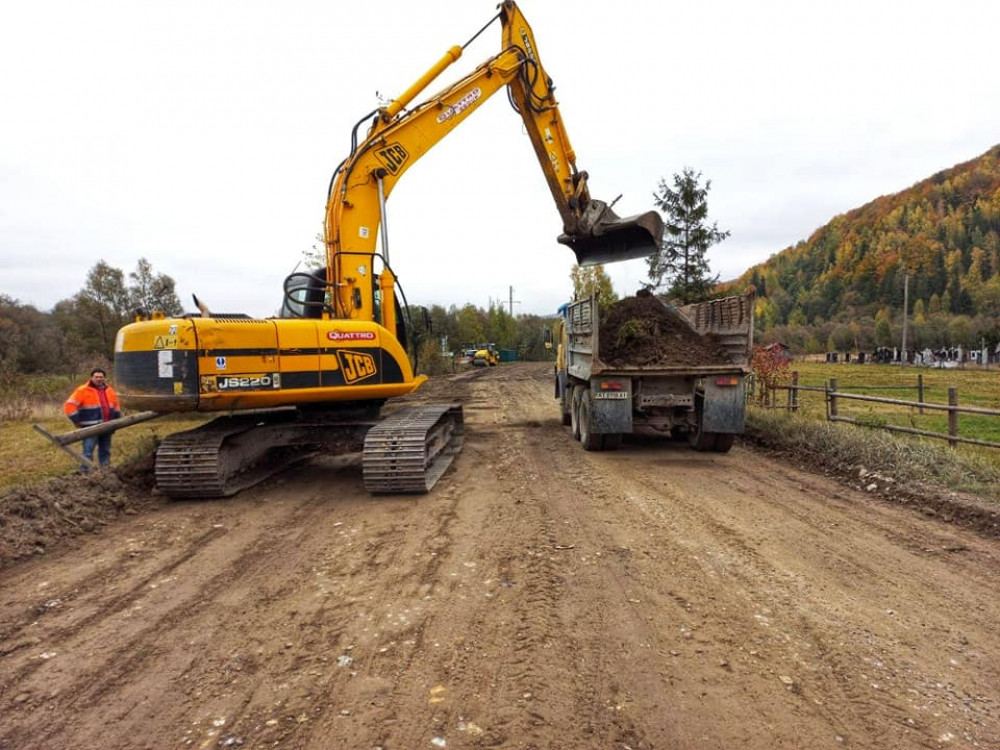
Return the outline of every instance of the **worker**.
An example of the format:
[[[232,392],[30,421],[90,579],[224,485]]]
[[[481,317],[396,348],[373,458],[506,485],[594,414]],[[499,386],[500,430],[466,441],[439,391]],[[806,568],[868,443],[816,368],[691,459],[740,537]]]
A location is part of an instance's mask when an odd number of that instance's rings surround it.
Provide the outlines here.
[[[74,390],[64,405],[64,412],[77,428],[89,427],[120,418],[121,414],[119,403],[114,390],[107,382],[105,369],[98,367],[92,370],[88,381]],[[112,432],[107,432],[98,436],[83,438],[83,455],[92,463],[95,446],[98,452],[98,462],[100,467],[110,466]],[[87,474],[88,468],[85,464],[81,469]]]

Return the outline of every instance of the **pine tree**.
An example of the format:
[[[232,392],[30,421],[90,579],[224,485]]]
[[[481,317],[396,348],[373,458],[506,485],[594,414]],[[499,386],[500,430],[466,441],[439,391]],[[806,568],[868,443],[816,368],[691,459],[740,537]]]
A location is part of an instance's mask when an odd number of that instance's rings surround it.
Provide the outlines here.
[[[708,223],[707,195],[712,184],[707,179],[703,188],[700,183],[701,173],[685,167],[680,175],[673,174],[673,188],[661,178],[658,192],[654,194],[655,204],[665,215],[665,235],[661,247],[648,258],[649,276],[649,288],[656,290],[669,282],[667,295],[687,303],[701,300],[708,297],[720,276],[712,276],[706,256],[707,249],[730,236],[730,232],[719,230],[716,222]]]

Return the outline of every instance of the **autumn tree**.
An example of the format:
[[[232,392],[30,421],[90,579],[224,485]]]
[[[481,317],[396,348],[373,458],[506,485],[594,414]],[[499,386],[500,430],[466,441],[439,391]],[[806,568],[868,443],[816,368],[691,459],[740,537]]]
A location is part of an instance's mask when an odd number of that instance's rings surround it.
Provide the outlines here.
[[[484,321],[485,315],[472,304],[467,303],[457,313],[456,337],[459,345],[474,345],[485,341],[485,328]]]
[[[617,301],[618,297],[613,288],[610,278],[605,271],[603,265],[598,264],[590,266],[573,265],[570,275],[573,286],[573,299],[578,300],[592,296],[596,296],[600,307],[606,307]]]
[[[135,271],[129,273],[130,284],[128,289],[129,301],[134,312],[141,312],[147,316],[154,311],[161,311],[168,316],[177,316],[183,314],[183,308],[177,296],[175,289],[175,282],[173,278],[163,273],[154,273],[152,266],[146,258],[140,258],[137,263]]]
[[[874,332],[875,342],[878,346],[887,347],[892,346],[893,342],[891,326],[891,315],[887,309],[882,309],[876,314]]]
[[[730,236],[730,232],[718,230],[717,222],[709,223],[707,197],[712,182],[708,180],[701,186],[701,173],[687,167],[679,174],[674,174],[672,186],[661,178],[658,190],[654,195],[654,203],[665,215],[665,234],[660,248],[653,252],[647,260],[649,272],[649,288],[656,290],[668,284],[667,295],[687,303],[699,301],[708,297],[720,276],[712,276],[706,255],[709,248]]]
[[[75,364],[73,360],[72,343],[53,316],[39,311],[31,305],[26,305],[7,295],[0,293],[0,382],[6,374],[15,379],[18,375],[41,373],[64,373]]]
[[[751,366],[756,386],[758,402],[763,405],[766,401],[768,393],[776,386],[788,380],[789,372],[789,363],[787,358],[781,350],[774,348],[755,346],[752,353]]]
[[[73,317],[72,326],[78,341],[90,351],[98,352],[110,359],[113,355],[114,340],[118,329],[132,320],[133,316],[123,271],[101,260],[88,271],[84,286],[73,298]]]
[[[114,342],[118,329],[133,321],[138,310],[148,314],[158,309],[169,315],[180,315],[183,311],[174,289],[175,283],[171,277],[154,271],[150,263],[143,257],[137,264],[136,269],[128,275],[129,283],[124,272],[102,260],[89,269],[83,288],[71,298],[57,303],[52,314],[54,319],[72,340],[74,352],[84,358],[99,357],[102,362],[110,362],[114,354]]]

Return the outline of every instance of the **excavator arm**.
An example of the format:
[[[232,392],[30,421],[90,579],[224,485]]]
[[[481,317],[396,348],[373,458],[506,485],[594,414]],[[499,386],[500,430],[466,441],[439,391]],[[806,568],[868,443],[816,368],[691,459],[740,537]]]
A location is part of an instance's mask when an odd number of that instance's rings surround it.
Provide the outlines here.
[[[587,265],[618,261],[647,256],[659,247],[663,230],[662,218],[654,211],[627,218],[619,218],[605,202],[590,197],[587,172],[577,170],[575,153],[567,135],[554,93],[554,84],[541,65],[531,28],[513,1],[502,3],[503,41],[506,49],[517,48],[524,54],[523,73],[510,82],[509,90],[523,121],[565,227],[557,241],[572,248],[580,265]]]
[[[590,198],[586,173],[577,169],[575,156],[560,115],[552,81],[543,68],[530,27],[513,0],[502,2],[498,16],[502,25],[502,51],[447,88],[409,110],[407,105],[462,54],[462,47],[453,47],[401,96],[375,113],[369,132],[337,170],[329,192],[325,218],[327,313],[335,318],[374,320],[395,333],[394,280],[389,265],[385,204],[397,181],[412,165],[499,90],[508,86],[512,102],[520,113],[564,225],[559,241],[573,249],[580,264],[593,264],[645,256],[659,246],[663,223],[656,211],[620,220],[604,202]],[[380,254],[383,265],[377,287],[371,266]],[[375,247],[381,226],[382,253]]]

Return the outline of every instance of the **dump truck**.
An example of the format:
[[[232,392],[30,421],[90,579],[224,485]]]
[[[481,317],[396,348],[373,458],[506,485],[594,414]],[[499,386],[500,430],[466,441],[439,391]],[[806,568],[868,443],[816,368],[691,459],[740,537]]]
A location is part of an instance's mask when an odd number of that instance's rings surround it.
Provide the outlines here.
[[[639,433],[686,438],[695,450],[725,452],[732,447],[735,436],[744,431],[746,390],[745,377],[749,372],[752,347],[754,293],[750,293],[675,307],[646,292],[613,304],[601,313],[596,296],[563,305],[554,332],[558,344],[555,371],[555,396],[559,401],[563,421],[587,451],[617,449],[625,435]]]

